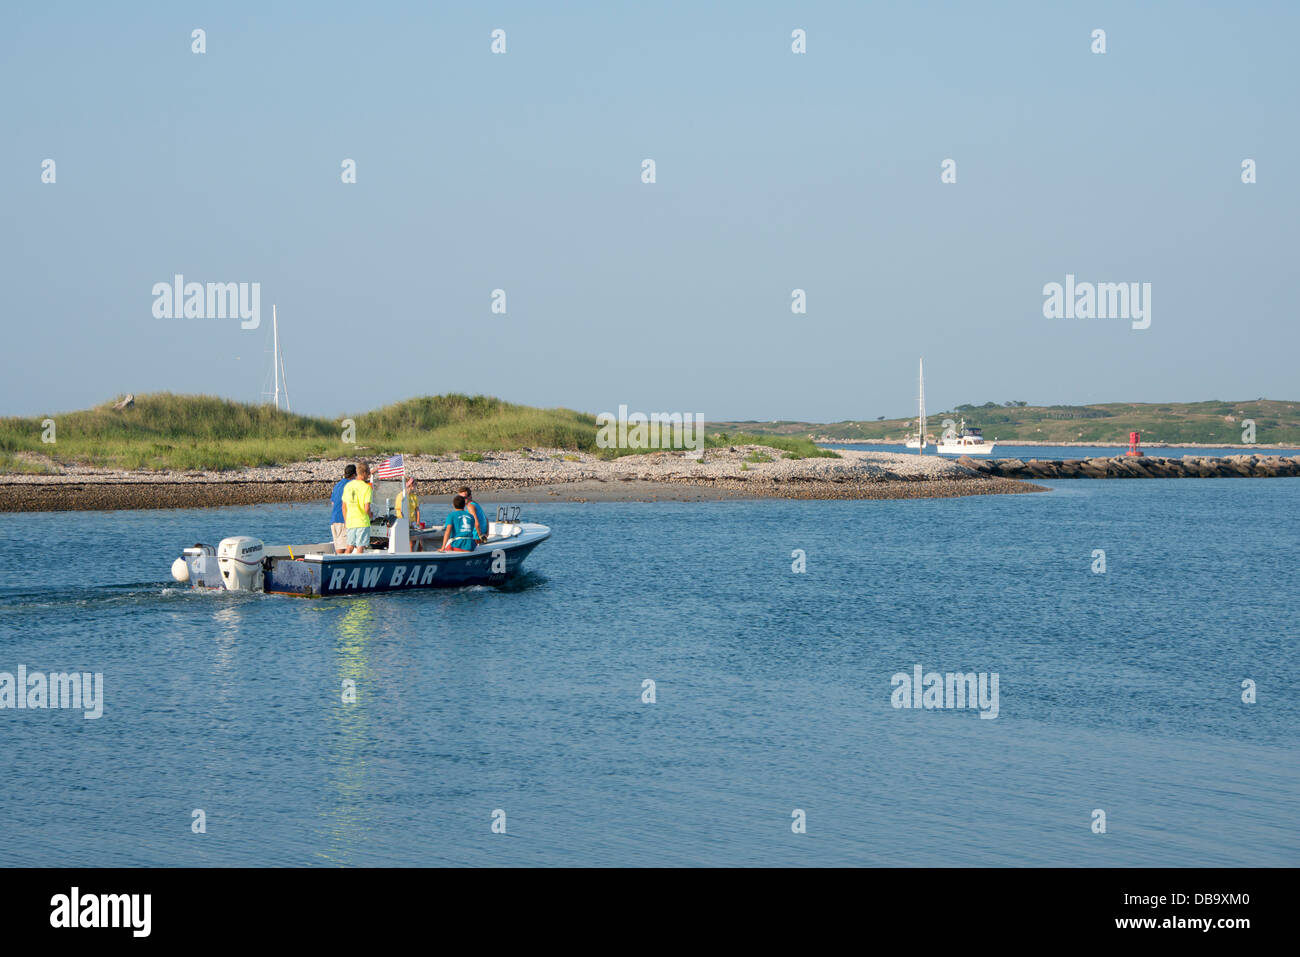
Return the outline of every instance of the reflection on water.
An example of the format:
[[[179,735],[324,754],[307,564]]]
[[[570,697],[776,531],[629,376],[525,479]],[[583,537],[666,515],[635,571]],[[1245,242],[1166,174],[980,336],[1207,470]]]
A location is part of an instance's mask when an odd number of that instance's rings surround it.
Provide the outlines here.
[[[248,599],[243,596],[216,594],[209,596],[219,604],[211,616],[214,624],[212,643],[214,649],[212,689],[223,705],[230,705],[236,700],[238,693],[235,684],[237,677],[236,655],[243,621],[242,606]]]
[[[336,693],[329,710],[329,718],[335,730],[327,758],[335,802],[321,813],[325,822],[320,831],[325,843],[317,855],[330,864],[346,865],[352,863],[352,853],[361,842],[368,816],[366,805],[366,755],[368,744],[367,698],[375,693],[376,683],[368,658],[368,650],[376,620],[373,598],[359,597],[342,603],[344,609],[334,625],[333,646],[337,672]]]

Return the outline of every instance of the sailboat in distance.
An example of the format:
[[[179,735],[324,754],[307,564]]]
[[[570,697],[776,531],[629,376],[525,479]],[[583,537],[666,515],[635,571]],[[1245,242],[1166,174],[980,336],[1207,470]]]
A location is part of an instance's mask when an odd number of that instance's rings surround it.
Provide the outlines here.
[[[906,448],[917,449],[920,453],[927,447],[926,436],[926,423],[924,393],[923,357],[919,361],[919,406],[918,429],[916,435],[907,438],[905,444]]]
[[[273,303],[272,344],[272,375],[265,380],[262,395],[263,401],[270,399],[277,411],[280,409],[280,397],[283,392],[286,412],[291,412],[287,383],[287,378],[284,371],[284,361],[278,335],[278,317]]]

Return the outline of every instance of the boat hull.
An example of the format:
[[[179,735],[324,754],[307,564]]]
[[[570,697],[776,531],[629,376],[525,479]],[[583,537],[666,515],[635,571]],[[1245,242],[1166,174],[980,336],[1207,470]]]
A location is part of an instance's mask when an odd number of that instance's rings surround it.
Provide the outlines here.
[[[972,445],[968,446],[940,444],[936,447],[938,454],[957,456],[967,455],[974,456],[986,456],[992,454],[994,446],[990,444]]]
[[[359,555],[310,555],[299,559],[273,558],[262,589],[267,593],[309,597],[319,597],[477,585],[500,585],[519,574],[524,560],[549,535],[549,531],[514,542],[481,546],[471,553],[444,552],[374,553]]]

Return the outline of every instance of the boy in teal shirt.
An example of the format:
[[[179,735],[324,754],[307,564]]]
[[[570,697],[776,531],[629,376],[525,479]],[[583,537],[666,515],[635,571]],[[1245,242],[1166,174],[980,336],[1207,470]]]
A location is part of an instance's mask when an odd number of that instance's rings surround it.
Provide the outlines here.
[[[445,527],[442,551],[449,551],[473,552],[481,534],[476,516],[465,508],[466,502],[463,496],[457,494],[453,500],[453,511],[448,513],[444,521]]]
[[[471,490],[467,486],[463,486],[456,492],[465,499],[467,509],[473,512],[478,522],[480,536],[479,543],[485,543],[489,530],[489,524],[486,514],[481,506],[473,499]]]

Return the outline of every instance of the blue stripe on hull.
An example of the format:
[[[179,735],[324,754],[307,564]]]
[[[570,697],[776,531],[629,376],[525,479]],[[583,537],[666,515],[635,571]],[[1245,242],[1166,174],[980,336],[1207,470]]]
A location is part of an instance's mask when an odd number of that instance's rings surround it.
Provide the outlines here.
[[[493,572],[494,557],[491,549],[481,548],[463,557],[449,557],[444,553],[416,553],[355,560],[306,561],[276,560],[266,578],[265,592],[296,595],[327,596],[484,584],[500,584],[517,574],[525,558],[540,542],[504,549],[505,570]]]

